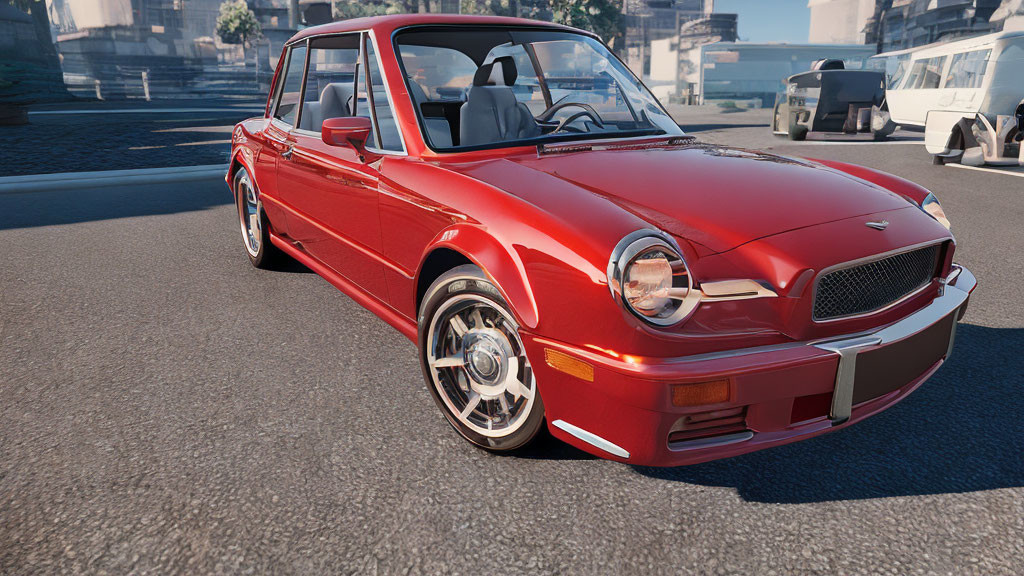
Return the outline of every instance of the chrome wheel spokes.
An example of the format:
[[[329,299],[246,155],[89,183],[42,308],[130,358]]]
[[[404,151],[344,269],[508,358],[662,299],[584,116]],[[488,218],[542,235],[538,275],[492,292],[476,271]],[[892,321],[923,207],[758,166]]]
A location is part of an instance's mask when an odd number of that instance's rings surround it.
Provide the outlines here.
[[[261,212],[257,193],[251,182],[248,173],[243,173],[236,179],[236,192],[241,231],[245,246],[250,255],[254,257],[259,253],[262,234]]]
[[[512,433],[524,423],[534,403],[536,388],[532,372],[514,318],[494,301],[476,294],[462,294],[445,301],[433,316],[428,332],[427,357],[433,383],[448,408],[462,423],[484,436],[498,437]]]

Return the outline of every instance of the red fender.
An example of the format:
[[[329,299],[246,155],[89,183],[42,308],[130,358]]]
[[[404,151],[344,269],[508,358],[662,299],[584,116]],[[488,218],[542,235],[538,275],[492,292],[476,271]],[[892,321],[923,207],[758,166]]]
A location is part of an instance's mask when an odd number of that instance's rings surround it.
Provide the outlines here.
[[[416,274],[417,282],[422,271],[422,267],[430,253],[440,248],[446,248],[461,254],[481,268],[499,290],[511,308],[521,327],[535,329],[539,321],[538,308],[521,259],[515,251],[506,249],[502,244],[479,226],[468,223],[459,223],[446,228],[433,239],[420,259],[420,268]]]

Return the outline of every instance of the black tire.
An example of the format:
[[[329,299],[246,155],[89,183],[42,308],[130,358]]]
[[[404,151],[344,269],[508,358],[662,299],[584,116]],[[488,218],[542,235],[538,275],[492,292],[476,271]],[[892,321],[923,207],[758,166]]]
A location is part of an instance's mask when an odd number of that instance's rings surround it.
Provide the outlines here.
[[[436,316],[454,308],[453,302],[468,300],[474,303],[487,303],[504,311],[507,317],[515,318],[510,308],[488,277],[479,267],[467,264],[451,269],[435,280],[427,291],[421,304],[418,321],[419,328],[418,345],[423,375],[428,389],[445,418],[456,431],[474,445],[494,453],[506,453],[518,450],[532,442],[543,428],[544,418],[544,406],[535,382],[528,358],[520,367],[520,371],[533,387],[532,399],[528,402],[525,395],[520,397],[526,410],[521,416],[522,422],[511,432],[503,436],[483,435],[464,423],[442,396],[442,388],[454,389],[454,380],[443,375],[455,372],[435,371],[429,361],[431,342],[437,342],[437,336],[432,340],[430,333]],[[464,380],[467,388],[473,384],[468,376],[470,368],[460,367],[448,370],[465,370]],[[524,357],[526,351],[519,350]],[[447,392],[450,402],[451,393]],[[514,326],[517,335],[518,326]]]
[[[936,155],[932,155],[932,164],[936,166],[941,166],[945,164],[945,158],[941,156]]]
[[[232,179],[232,191],[234,195],[244,249],[252,265],[257,268],[264,269],[277,269],[288,259],[287,255],[274,245],[270,239],[270,222],[263,210],[258,188],[244,167],[239,167]],[[246,192],[250,187],[256,202],[255,207],[255,215],[257,216],[258,242],[253,242],[249,236],[249,229],[252,221],[247,217],[249,213],[250,197]]]
[[[795,119],[791,119],[788,128],[788,136],[791,141],[805,141],[808,132],[807,128],[796,123]]]

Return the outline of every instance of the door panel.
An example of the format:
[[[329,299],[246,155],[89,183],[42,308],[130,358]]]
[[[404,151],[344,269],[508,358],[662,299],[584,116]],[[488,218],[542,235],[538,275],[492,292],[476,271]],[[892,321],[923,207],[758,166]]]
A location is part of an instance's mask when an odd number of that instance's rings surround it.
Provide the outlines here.
[[[253,169],[254,173],[253,177],[261,193],[273,199],[279,198],[276,172],[281,153],[287,148],[288,133],[275,122],[268,120],[266,128],[262,132],[262,146],[255,158]],[[264,209],[271,222],[274,233],[288,235],[289,216],[272,201],[263,203]]]
[[[289,139],[293,144],[292,153],[278,162],[278,180],[283,200],[292,209],[295,222],[293,239],[298,240],[307,252],[334,270],[381,300],[387,300],[381,251],[381,237],[377,191],[377,170],[371,166],[360,162],[352,148],[329,146],[319,138],[303,133],[293,133]]]

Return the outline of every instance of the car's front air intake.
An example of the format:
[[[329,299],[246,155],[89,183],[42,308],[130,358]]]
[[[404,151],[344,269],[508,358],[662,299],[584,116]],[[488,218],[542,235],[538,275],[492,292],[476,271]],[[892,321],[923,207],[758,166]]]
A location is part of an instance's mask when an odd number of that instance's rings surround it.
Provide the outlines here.
[[[817,321],[827,320],[869,313],[883,308],[922,288],[934,278],[937,272],[941,245],[932,245],[828,272],[820,277],[817,284],[812,318]]]

